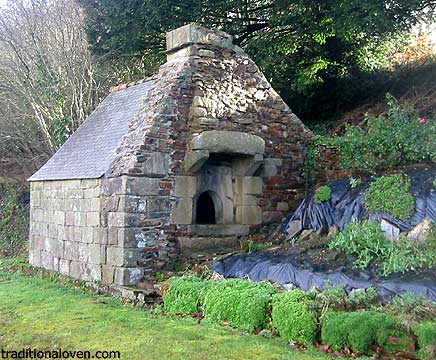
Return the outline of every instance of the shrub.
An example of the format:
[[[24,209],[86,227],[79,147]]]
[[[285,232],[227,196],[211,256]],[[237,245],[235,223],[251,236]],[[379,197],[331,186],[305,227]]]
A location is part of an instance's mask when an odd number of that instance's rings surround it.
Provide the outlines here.
[[[24,252],[26,245],[26,241],[28,237],[28,220],[29,216],[28,195],[27,189],[18,183],[12,180],[8,180],[0,177],[0,256],[14,257]]]
[[[414,333],[418,336],[417,337],[419,348],[419,353],[420,357],[424,360],[430,360],[436,358],[436,322],[426,322],[419,325]]]
[[[419,118],[417,113],[412,109],[399,107],[397,101],[391,96],[387,94],[387,101],[390,108],[388,115],[375,118],[370,118],[364,128],[353,126],[347,127],[345,135],[332,139],[335,145],[339,150],[343,169],[360,169],[369,170],[393,168],[400,165],[409,163],[432,162],[436,161],[436,128],[433,120]]]
[[[425,268],[431,268],[436,265],[436,248],[434,243],[430,241],[422,242],[411,241],[408,239],[400,236],[400,237],[397,241],[388,243],[388,250],[380,265],[381,269],[381,274],[385,276],[395,272],[401,272],[403,273],[410,270],[417,270]]]
[[[208,290],[205,295],[204,306],[205,317],[217,322],[222,322],[226,321],[232,325],[246,330],[252,332],[263,328],[266,324],[268,320],[268,313],[272,295],[276,293],[276,289],[270,283],[254,283],[241,279],[228,279],[213,284]]]
[[[325,202],[330,200],[331,199],[332,191],[330,187],[326,185],[318,188],[315,193],[315,197],[314,197],[316,202],[319,203]]]
[[[286,339],[306,344],[314,343],[316,332],[316,324],[314,319],[314,315],[311,309],[312,302],[307,294],[300,290],[295,290],[293,291],[276,294],[273,299],[272,308],[272,315],[273,325],[278,331],[280,335]]]
[[[169,282],[169,290],[163,295],[164,307],[164,311],[169,314],[194,314],[201,311],[201,305],[205,290],[210,287],[210,283],[195,277],[181,277]]]
[[[377,258],[385,256],[388,250],[388,244],[384,234],[379,223],[369,220],[365,220],[361,222],[354,220],[348,223],[344,231],[337,234],[331,241],[329,245],[330,249],[337,249],[347,254],[356,256],[355,266],[364,269],[368,266],[370,262]]]
[[[377,260],[381,275],[386,276],[395,272],[403,272],[425,268],[431,268],[436,265],[436,249],[435,242],[431,241],[420,243],[408,240],[407,238],[401,237],[396,241],[387,241],[379,223],[373,221],[367,220],[360,222],[353,220],[346,227],[344,231],[336,235],[329,243],[329,248],[339,250],[345,253],[357,257],[354,264],[357,268],[366,269],[371,262]]]
[[[380,212],[384,211],[389,213],[398,219],[403,219],[410,218],[413,214],[415,206],[413,195],[409,192],[411,181],[401,174],[394,174],[396,175],[383,176],[375,180],[366,191],[364,202],[365,206],[369,211],[376,212]]]
[[[369,347],[374,344],[382,347],[386,344],[388,337],[394,333],[394,327],[395,323],[393,319],[387,315],[380,313],[364,311],[366,312],[331,312],[326,314],[322,326],[321,334],[322,342],[327,345],[338,351],[347,348],[351,349],[353,352],[363,354],[368,353]]]

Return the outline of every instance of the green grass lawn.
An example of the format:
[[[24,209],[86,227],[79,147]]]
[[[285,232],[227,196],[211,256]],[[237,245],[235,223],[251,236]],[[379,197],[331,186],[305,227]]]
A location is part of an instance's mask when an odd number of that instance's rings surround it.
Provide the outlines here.
[[[17,350],[27,347],[44,350],[52,350],[61,348],[67,350],[113,350],[120,351],[122,359],[130,360],[141,359],[190,359],[290,359],[294,360],[317,359],[327,359],[327,356],[314,350],[301,352],[291,349],[283,339],[244,334],[240,331],[204,322],[200,324],[189,318],[169,318],[152,314],[118,304],[115,300],[107,297],[91,295],[81,291],[59,285],[46,280],[22,276],[0,271],[0,349]]]

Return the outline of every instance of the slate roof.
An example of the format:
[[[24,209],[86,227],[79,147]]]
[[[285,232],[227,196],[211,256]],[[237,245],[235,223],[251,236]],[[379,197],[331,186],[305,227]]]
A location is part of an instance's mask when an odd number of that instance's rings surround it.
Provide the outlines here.
[[[128,125],[141,108],[154,84],[153,79],[130,87],[126,89],[111,93],[105,98],[85,121],[64,144],[28,181],[101,178],[114,160],[115,153],[128,131]]]

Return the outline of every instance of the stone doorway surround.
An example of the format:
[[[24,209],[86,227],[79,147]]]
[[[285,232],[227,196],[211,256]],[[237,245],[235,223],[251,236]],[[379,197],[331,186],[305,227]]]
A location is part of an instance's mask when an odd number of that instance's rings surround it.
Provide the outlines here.
[[[204,250],[208,252],[215,247],[221,248],[226,247],[235,249],[239,247],[238,237],[248,235],[250,226],[260,224],[262,220],[261,209],[257,204],[257,195],[262,195],[262,179],[255,175],[263,163],[263,157],[265,150],[265,142],[260,136],[237,131],[211,130],[194,135],[188,146],[184,163],[185,170],[193,173],[189,180],[185,177],[175,180],[176,189],[191,185],[191,189],[184,189],[184,193],[193,195],[182,199],[186,204],[184,214],[175,223],[186,222],[191,238],[184,236],[179,239],[183,255],[191,257],[199,251]],[[214,203],[217,220],[215,224],[206,224],[196,223],[197,215],[197,203],[200,196],[206,193],[213,194],[212,199]]]

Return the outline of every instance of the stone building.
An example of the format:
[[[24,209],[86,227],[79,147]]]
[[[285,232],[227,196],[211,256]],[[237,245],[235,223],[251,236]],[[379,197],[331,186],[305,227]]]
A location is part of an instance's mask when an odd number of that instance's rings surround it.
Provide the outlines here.
[[[216,254],[238,249],[242,241],[268,223],[279,222],[290,208],[296,207],[304,193],[302,170],[306,145],[312,135],[272,88],[259,69],[238,46],[233,45],[231,36],[222,32],[208,30],[195,25],[188,25],[167,33],[167,62],[161,66],[158,74],[139,83],[115,87],[83,124],[45,165],[30,178],[31,192],[30,264],[57,271],[63,274],[86,280],[95,280],[122,285],[132,285],[183,258]]]

